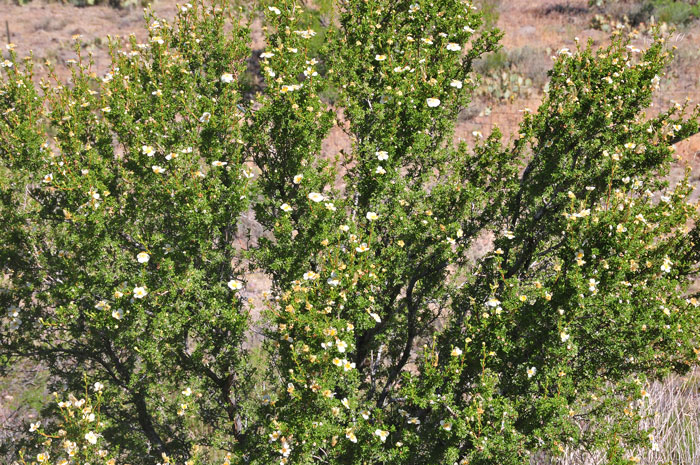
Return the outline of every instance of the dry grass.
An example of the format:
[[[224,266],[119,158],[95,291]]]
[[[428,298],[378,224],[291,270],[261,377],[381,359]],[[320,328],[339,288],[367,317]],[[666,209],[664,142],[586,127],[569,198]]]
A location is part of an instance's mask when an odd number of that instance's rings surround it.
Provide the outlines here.
[[[661,464],[678,465],[700,465],[700,368],[696,368],[685,376],[672,376],[662,382],[654,382],[649,388],[650,400],[647,412],[649,419],[642,426],[647,429],[652,429],[660,450],[656,452],[642,449],[633,451],[640,460],[640,465],[657,465]],[[600,453],[593,454],[579,450],[569,450],[562,458],[554,458],[538,455],[531,461],[531,465],[601,465],[607,463],[604,454]]]

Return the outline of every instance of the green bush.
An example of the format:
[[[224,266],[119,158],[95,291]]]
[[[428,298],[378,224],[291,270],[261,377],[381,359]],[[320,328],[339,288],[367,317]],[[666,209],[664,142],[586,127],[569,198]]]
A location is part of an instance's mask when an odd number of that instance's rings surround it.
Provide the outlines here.
[[[0,325],[0,356],[11,363],[36,360],[50,371],[49,385],[62,403],[38,425],[31,425],[36,441],[16,445],[19,463],[358,464],[527,464],[532,453],[556,455],[573,448],[603,451],[609,464],[633,464],[639,447],[654,447],[653,432],[643,429],[647,382],[697,364],[699,303],[687,290],[700,262],[698,214],[688,177],[671,187],[663,180],[673,159],[672,143],[697,132],[700,112],[678,105],[650,117],[645,114],[671,53],[658,33],[645,50],[636,51],[618,34],[609,47],[558,51],[541,107],[524,115],[516,138],[504,143],[498,130],[470,145],[453,143],[455,121],[477,87],[474,62],[497,47],[500,32],[484,26],[477,8],[457,0],[344,0],[320,50],[299,5],[264,5],[267,45],[260,59],[265,84],[256,94],[245,96],[249,32],[225,0],[182,5],[173,24],[148,13],[149,42],[111,40],[112,67],[97,77],[77,44],[70,84],[35,78],[31,58],[21,59],[10,49],[0,90],[0,265],[7,278],[0,302],[8,310]],[[353,145],[335,160],[322,156],[321,145],[336,122],[349,136]],[[494,237],[492,250],[476,258],[471,245],[488,234]],[[270,279],[270,290],[255,293],[254,274]],[[335,91],[336,108],[329,108],[319,96]],[[265,337],[261,346],[250,343],[254,333]]]
[[[696,4],[692,5],[691,4],[677,1],[657,1],[655,5],[655,14],[660,22],[665,22],[673,24],[686,24],[700,16],[700,6]]]
[[[696,19],[700,18],[700,4],[695,0],[589,0],[589,5],[598,7],[615,20],[626,20],[635,25],[644,22],[649,22],[653,18],[658,22],[680,25],[686,25]]]

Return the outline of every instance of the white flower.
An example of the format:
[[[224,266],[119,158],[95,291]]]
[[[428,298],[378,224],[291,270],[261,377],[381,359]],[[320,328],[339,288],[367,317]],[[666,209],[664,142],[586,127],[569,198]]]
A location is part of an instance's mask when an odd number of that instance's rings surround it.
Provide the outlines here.
[[[37,421],[39,422],[31,423],[30,422],[30,426],[29,431],[32,432],[36,431],[41,425],[41,422]]]
[[[291,449],[286,441],[284,441],[281,443],[281,447],[279,451],[279,452],[283,457],[287,457],[290,455],[291,451]]]
[[[501,302],[497,299],[495,297],[491,297],[486,303],[487,306],[490,307],[497,307],[499,306]]]
[[[363,243],[355,249],[358,253],[362,253],[368,250],[369,250],[369,248],[366,243]]]
[[[327,202],[324,204],[327,210],[335,212],[336,210],[337,212],[337,208],[333,203]]]
[[[440,422],[440,426],[445,430],[447,431],[451,431],[452,425],[450,422],[446,422],[445,420],[441,420]]]
[[[294,176],[293,181],[294,184],[300,184],[304,176],[302,175],[304,174],[298,174]]]
[[[528,368],[527,371],[528,378],[532,378],[536,373],[536,367],[533,366],[533,367]]]
[[[435,98],[427,98],[426,102],[428,106],[432,108],[437,107],[439,106],[441,102],[439,99]]]
[[[104,389],[104,385],[100,382],[99,381],[94,383],[93,387],[96,392],[100,392]]]
[[[375,60],[378,61],[383,61],[387,59],[386,55],[377,54],[376,56],[375,54]]]
[[[659,452],[660,450],[659,444],[656,442],[652,433],[650,433],[649,435],[648,433],[648,438],[651,443],[651,451],[655,452]]]
[[[448,43],[446,47],[448,51],[461,51],[461,47],[462,48],[459,44],[455,43]]]
[[[146,296],[147,294],[145,287],[135,287],[133,290],[133,294],[134,298],[140,299]]]
[[[348,345],[345,341],[338,339],[337,338],[335,342],[339,353],[344,353],[348,346]]]
[[[305,280],[314,280],[318,278],[319,276],[319,274],[318,274],[313,271],[309,271],[304,273],[303,278]]]
[[[140,263],[147,263],[150,259],[150,255],[146,252],[141,252],[135,257],[137,257],[137,261]]]
[[[379,437],[382,442],[385,442],[389,434],[389,432],[384,430],[378,429],[376,429],[374,433],[375,435]]]
[[[562,342],[567,342],[571,336],[568,334],[564,331],[563,330],[560,334],[560,337]]]
[[[91,432],[86,433],[84,437],[89,443],[95,445],[98,439],[98,438],[96,434],[94,432],[90,431]]]
[[[662,266],[660,267],[661,269],[664,273],[668,273],[671,271],[671,267],[672,263],[670,259],[666,256],[664,259]]]
[[[268,10],[272,12],[277,15],[280,15],[281,13],[281,11],[277,8],[273,6],[269,6],[271,7],[268,7]]]
[[[228,162],[220,161],[216,160],[211,163],[212,166],[217,167],[222,167],[228,164],[226,163]]]
[[[322,201],[326,199],[325,198],[322,194],[316,192],[312,192],[308,194],[308,198],[314,202],[316,202],[317,203]]]
[[[275,54],[272,52],[264,52],[259,56],[263,59],[265,59],[273,57]]]
[[[355,443],[357,443],[357,438],[351,428],[348,428],[346,431],[346,438],[352,442]]]
[[[386,170],[381,166],[377,166],[375,170],[375,174],[377,174],[382,175],[386,173]]]
[[[231,279],[227,284],[230,289],[234,291],[235,291],[239,290],[243,288],[243,284],[239,281],[234,279]]]
[[[165,172],[166,171],[163,167],[156,165],[154,165],[150,168],[152,168],[153,172],[157,174],[161,174]]]
[[[389,158],[388,153],[389,152],[383,151],[378,151],[374,153],[379,161],[384,161],[388,159]]]
[[[462,353],[461,349],[455,346],[451,352],[451,356],[456,357],[460,356]]]
[[[53,176],[51,172],[43,177],[43,182],[46,183],[51,183],[53,179]]]
[[[599,282],[600,281],[596,281],[594,278],[590,278],[589,281],[589,291],[596,293],[597,291],[597,287],[596,287]]]
[[[379,216],[378,217],[377,213],[370,211],[371,212],[367,212],[366,216],[367,220],[372,221],[377,220]]]
[[[460,89],[462,88],[463,84],[461,80],[451,80],[450,85],[450,86],[455,88]]]
[[[224,83],[232,83],[234,79],[233,74],[229,73],[223,73],[221,77],[221,81]]]
[[[189,397],[192,393],[192,391],[190,387],[187,387],[186,389],[182,391],[182,394],[187,397]]]
[[[142,145],[142,153],[150,157],[151,157],[155,154],[155,150],[152,146],[148,145],[144,145],[143,147]]]
[[[293,32],[305,39],[309,39],[316,35],[315,31],[311,29],[306,29],[308,30],[297,30]]]
[[[565,55],[571,57],[572,55],[572,54],[568,48],[563,48],[556,53],[559,55]]]
[[[349,231],[349,226],[347,225],[342,225],[338,228],[342,231],[345,232]]]
[[[379,315],[377,313],[371,312],[370,311],[370,315],[377,323],[381,323],[381,319]]]
[[[120,320],[123,318],[124,314],[123,310],[119,309],[117,309],[112,312],[112,317],[118,320]]]
[[[203,123],[208,123],[211,117],[211,113],[205,111],[199,119],[200,122]]]
[[[288,212],[292,210],[292,208],[289,204],[285,203],[283,203],[280,208],[285,212]]]

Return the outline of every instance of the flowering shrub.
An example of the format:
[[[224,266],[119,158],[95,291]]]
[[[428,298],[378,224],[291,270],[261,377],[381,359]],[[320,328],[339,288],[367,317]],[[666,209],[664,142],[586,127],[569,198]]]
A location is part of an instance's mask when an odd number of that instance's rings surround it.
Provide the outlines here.
[[[87,400],[63,400],[67,439],[81,455],[39,449],[39,463],[134,463],[524,464],[535,451],[557,455],[571,447],[604,450],[611,464],[635,463],[637,447],[654,447],[653,431],[641,430],[647,380],[686,370],[698,360],[699,303],[687,290],[700,258],[689,176],[673,187],[663,180],[673,159],[672,143],[697,132],[700,112],[681,105],[650,115],[645,114],[670,54],[660,33],[641,51],[617,34],[609,46],[596,50],[590,45],[558,51],[540,109],[525,112],[517,137],[505,143],[497,129],[472,145],[452,143],[455,120],[479,82],[471,69],[476,59],[496,48],[500,32],[483,26],[480,14],[469,1],[341,1],[338,21],[317,54],[309,47],[317,31],[298,25],[301,8],[290,3],[265,6],[267,48],[258,56],[265,86],[256,96],[243,96],[249,32],[223,1],[183,5],[172,24],[147,13],[149,42],[111,42],[112,68],[98,77],[78,46],[69,86],[52,78],[35,84],[31,57],[21,61],[10,48],[0,89],[1,261],[7,280],[0,301],[9,310],[0,327],[3,357],[33,359],[48,365],[57,392],[80,392],[85,383],[96,386],[99,409]],[[336,160],[321,157],[322,142],[336,122],[344,128],[353,145]],[[254,297],[249,281],[250,271],[262,272],[272,280],[272,290]],[[492,250],[476,257],[470,246],[486,235],[494,237]],[[332,109],[318,97],[333,88],[338,106]],[[261,346],[246,342],[256,327],[265,335]],[[245,214],[251,212],[263,233],[255,236]]]
[[[104,428],[105,424],[101,419],[101,405],[103,384],[96,381],[92,387],[93,397],[86,392],[84,398],[78,399],[71,393],[66,400],[59,400],[58,393],[53,393],[62,419],[57,429],[52,427],[55,432],[47,432],[47,426],[40,421],[30,423],[29,432],[37,436],[40,447],[35,455],[36,463],[33,457],[24,458],[24,452],[20,452],[20,464],[34,463],[45,464],[54,463],[65,465],[72,463],[84,463],[92,461],[114,465],[116,460],[108,450],[102,448],[104,441],[100,433]]]

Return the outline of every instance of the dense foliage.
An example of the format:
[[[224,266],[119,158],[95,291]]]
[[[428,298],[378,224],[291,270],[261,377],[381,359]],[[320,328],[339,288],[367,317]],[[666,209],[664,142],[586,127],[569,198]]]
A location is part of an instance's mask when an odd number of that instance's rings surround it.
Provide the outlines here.
[[[249,30],[224,1],[185,4],[171,24],[148,13],[149,43],[111,41],[112,69],[98,77],[78,46],[70,83],[34,78],[31,56],[21,61],[10,48],[0,89],[0,265],[5,276],[0,302],[8,311],[0,322],[1,354],[7,365],[29,358],[49,369],[58,404],[42,421],[27,425],[35,440],[20,452],[20,463],[132,463],[524,464],[537,450],[556,455],[570,447],[606,451],[609,464],[633,463],[639,447],[656,447],[653,432],[640,429],[648,379],[689,370],[698,354],[699,303],[687,290],[700,261],[689,177],[671,187],[663,180],[673,160],[673,143],[697,132],[699,112],[680,105],[646,114],[670,54],[660,33],[642,51],[618,34],[601,50],[589,45],[557,52],[544,99],[537,111],[525,110],[518,135],[506,143],[498,131],[453,145],[455,122],[477,84],[474,61],[497,48],[500,32],[482,25],[481,13],[467,0],[344,0],[320,50],[301,8],[289,2],[264,7],[267,49],[252,54],[266,83],[259,93],[246,94]],[[322,143],[335,123],[344,129],[352,145],[336,159],[322,157]],[[271,279],[270,291],[252,293],[253,275]],[[494,245],[484,256],[474,253],[474,243],[488,239]],[[319,96],[334,94],[333,108]]]

